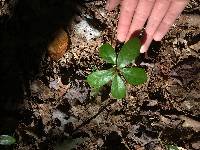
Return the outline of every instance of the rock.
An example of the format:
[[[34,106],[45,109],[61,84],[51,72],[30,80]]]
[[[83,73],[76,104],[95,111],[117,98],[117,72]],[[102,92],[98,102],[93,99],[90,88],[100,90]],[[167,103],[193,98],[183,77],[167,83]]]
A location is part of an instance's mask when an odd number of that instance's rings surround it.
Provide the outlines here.
[[[48,47],[48,51],[49,55],[52,59],[52,60],[57,61],[64,55],[69,45],[69,37],[67,33],[62,29],[62,28],[58,30],[55,34],[55,36],[52,42],[51,41]]]
[[[80,35],[86,38],[87,41],[91,41],[90,40],[95,38],[100,37],[101,33],[101,32],[89,24],[86,20],[82,20],[81,22],[76,25],[75,26],[74,30]]]
[[[194,148],[196,150],[200,149],[200,141],[198,141],[193,143],[192,144],[192,148]]]

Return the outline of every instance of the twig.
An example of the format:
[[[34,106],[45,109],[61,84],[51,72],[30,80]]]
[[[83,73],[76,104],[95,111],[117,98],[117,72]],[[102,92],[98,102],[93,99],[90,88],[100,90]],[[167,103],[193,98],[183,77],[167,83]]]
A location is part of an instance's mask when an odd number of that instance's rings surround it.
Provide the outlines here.
[[[102,112],[109,106],[115,102],[116,102],[116,99],[112,99],[109,103],[104,106],[101,107],[97,113],[93,116],[89,118],[82,122],[84,123],[81,124],[77,127],[76,127],[72,133],[76,132],[78,130],[82,127],[90,123],[90,121],[94,119]]]

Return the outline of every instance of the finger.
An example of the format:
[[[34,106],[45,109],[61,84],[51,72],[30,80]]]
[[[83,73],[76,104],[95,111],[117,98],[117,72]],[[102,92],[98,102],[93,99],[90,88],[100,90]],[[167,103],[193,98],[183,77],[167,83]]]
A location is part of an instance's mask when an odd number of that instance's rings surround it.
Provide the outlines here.
[[[143,53],[147,51],[153,39],[153,36],[156,31],[158,27],[165,15],[170,6],[171,0],[156,0],[154,7],[148,20],[145,30],[147,34],[146,36],[146,40],[142,46],[140,50],[141,53]]]
[[[114,8],[120,4],[120,0],[107,0],[106,7],[106,9],[110,11],[114,9]]]
[[[167,13],[163,19],[156,32],[153,37],[155,41],[160,41],[168,31],[171,26],[175,21],[176,19],[181,13],[184,9],[188,2],[188,0],[175,0],[177,1],[173,0],[171,4],[169,9]]]
[[[155,2],[155,0],[140,0],[135,11],[134,16],[132,20],[131,26],[130,26],[127,37],[126,36],[126,41],[132,36],[133,32],[138,31],[142,29],[146,21],[150,14]]]
[[[147,36],[145,39],[144,44],[141,46],[140,53],[144,53],[147,52],[148,49],[153,39],[153,36]],[[142,42],[143,42],[143,41],[142,40]]]
[[[136,8],[138,1],[139,0],[123,0],[121,3],[120,14],[119,19],[117,32],[117,36],[118,40],[122,42],[125,41],[126,37],[127,34],[131,23],[135,8]]]

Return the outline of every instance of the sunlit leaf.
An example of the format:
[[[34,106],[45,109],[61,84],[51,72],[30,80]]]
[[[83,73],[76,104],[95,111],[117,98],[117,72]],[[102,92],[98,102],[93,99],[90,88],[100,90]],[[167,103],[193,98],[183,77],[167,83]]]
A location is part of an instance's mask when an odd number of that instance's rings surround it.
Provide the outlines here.
[[[98,89],[100,88],[111,80],[113,76],[113,70],[111,69],[107,70],[103,70],[94,72],[89,75],[88,74],[87,81],[91,87],[96,88],[94,89]]]
[[[100,52],[99,53],[100,57],[106,61],[107,63],[116,64],[116,54],[114,49],[111,45],[107,43],[108,44],[103,44],[100,48]]]
[[[127,81],[127,82],[131,84],[136,85],[142,84],[147,81],[147,75],[144,69],[136,67],[132,68],[125,68],[121,69],[122,73]]]
[[[172,145],[168,145],[166,146],[167,150],[179,150],[177,146]]]
[[[118,67],[122,68],[129,64],[139,56],[140,52],[140,48],[141,46],[139,38],[134,38],[125,43],[120,51],[117,59],[117,63]]]
[[[15,143],[16,141],[17,140],[13,137],[8,135],[0,135],[0,145],[10,145]]]
[[[125,98],[126,94],[126,89],[125,85],[123,81],[119,75],[115,75],[115,76],[112,81],[111,92],[113,97],[118,98],[116,99],[120,99]]]

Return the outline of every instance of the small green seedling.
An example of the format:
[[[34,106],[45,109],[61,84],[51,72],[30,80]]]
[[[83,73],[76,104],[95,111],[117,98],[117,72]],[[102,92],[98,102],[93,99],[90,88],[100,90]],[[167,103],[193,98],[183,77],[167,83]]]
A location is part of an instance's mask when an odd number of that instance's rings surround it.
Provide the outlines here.
[[[126,81],[130,84],[134,85],[138,85],[144,83],[147,79],[147,75],[144,69],[136,67],[125,67],[134,61],[138,57],[140,53],[139,51],[141,46],[140,41],[138,38],[134,38],[125,43],[119,52],[120,53],[116,53],[113,47],[109,44],[104,44],[100,47],[100,51],[99,53],[100,57],[108,63],[112,64],[114,66],[113,67],[107,70],[103,70],[94,72],[90,74],[87,78],[87,81],[92,88],[96,91],[109,82],[112,81],[111,90],[112,96],[115,98],[120,99],[125,98],[126,94],[126,90],[125,81]]]
[[[11,145],[15,143],[16,141],[17,140],[13,137],[8,135],[0,135],[0,145]]]
[[[177,146],[173,145],[166,145],[166,150],[179,150],[179,148]]]

